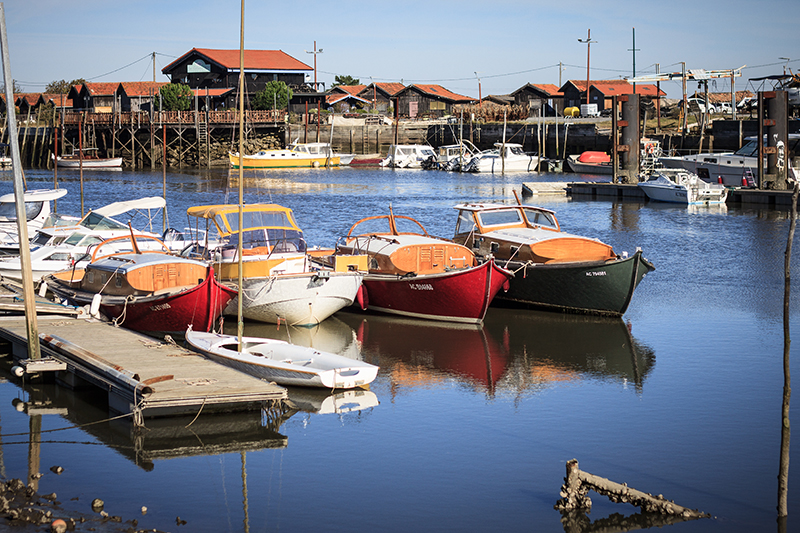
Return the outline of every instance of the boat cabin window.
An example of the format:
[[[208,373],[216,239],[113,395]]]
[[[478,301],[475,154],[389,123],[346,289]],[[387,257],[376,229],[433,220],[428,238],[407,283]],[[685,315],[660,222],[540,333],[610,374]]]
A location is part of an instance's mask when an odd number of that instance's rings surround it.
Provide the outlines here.
[[[543,211],[537,209],[523,208],[524,213],[530,225],[534,225],[558,229],[558,225],[555,218],[554,214]]]
[[[747,142],[744,146],[734,152],[735,155],[747,157],[757,157],[758,153],[758,145],[757,140],[752,140]]]
[[[474,222],[471,212],[467,211],[461,210],[458,216],[455,232],[456,235],[466,233],[471,233],[477,230],[477,226]]]
[[[11,202],[5,203],[0,203],[0,221],[17,221],[15,203]],[[25,205],[26,219],[29,221],[35,218],[42,211],[43,202],[26,202]]]
[[[509,152],[514,155],[522,155],[524,156],[525,154],[521,146],[513,146],[509,147]]]
[[[50,239],[50,235],[41,232],[37,232],[34,238],[31,242],[32,245],[38,246],[42,246],[46,244]]]
[[[253,211],[243,213],[243,229],[247,230],[251,228],[263,228],[267,227],[278,228],[290,228],[294,225],[290,213],[282,211]],[[226,227],[224,220],[220,217],[224,216],[227,221],[227,227],[230,227],[233,232],[238,232],[238,210],[221,215],[217,215],[218,219],[216,222],[221,229]]]
[[[242,245],[244,249],[250,249],[260,247],[273,247],[274,251],[279,252],[306,252],[306,244],[301,231],[280,229],[258,229],[254,230],[243,231],[243,236]],[[229,246],[238,247],[239,233],[230,235]]]
[[[107,217],[91,212],[81,221],[80,225],[92,229],[100,230],[127,229],[129,228],[125,225]]]
[[[483,227],[499,225],[504,225],[525,224],[520,213],[517,209],[502,209],[483,212],[478,214]]]

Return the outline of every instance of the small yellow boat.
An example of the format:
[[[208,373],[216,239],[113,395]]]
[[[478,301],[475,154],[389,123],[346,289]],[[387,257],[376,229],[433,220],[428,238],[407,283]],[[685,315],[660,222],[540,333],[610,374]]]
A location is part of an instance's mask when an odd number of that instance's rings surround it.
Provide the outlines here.
[[[331,166],[338,166],[340,162],[340,156],[329,153],[310,153],[306,151],[298,150],[293,146],[287,149],[265,150],[252,155],[245,155],[241,158],[242,162],[242,168],[311,168]],[[232,168],[239,168],[240,158],[238,153],[229,152],[230,163]]]

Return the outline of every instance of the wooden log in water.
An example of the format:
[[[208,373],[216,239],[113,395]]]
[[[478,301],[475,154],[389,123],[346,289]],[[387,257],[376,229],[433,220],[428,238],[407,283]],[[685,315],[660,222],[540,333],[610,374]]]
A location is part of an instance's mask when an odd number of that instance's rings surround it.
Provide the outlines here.
[[[629,503],[640,508],[645,512],[675,515],[688,519],[709,517],[710,515],[678,505],[660,495],[655,496],[629,487],[625,483],[621,484],[580,470],[576,458],[567,462],[565,482],[561,489],[561,499],[556,503],[555,508],[562,511],[591,508],[591,499],[586,496],[589,490],[593,490],[599,494],[606,496],[612,501],[618,503]]]

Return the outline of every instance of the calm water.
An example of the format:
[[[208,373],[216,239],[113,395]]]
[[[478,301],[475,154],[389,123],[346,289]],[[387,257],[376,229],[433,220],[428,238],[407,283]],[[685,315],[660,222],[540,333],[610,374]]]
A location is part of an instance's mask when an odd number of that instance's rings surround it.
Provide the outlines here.
[[[641,247],[658,268],[642,282],[623,321],[491,308],[482,328],[447,325],[342,312],[311,331],[248,323],[246,333],[287,339],[380,364],[381,372],[368,393],[335,396],[298,390],[289,393],[301,410],[289,412],[272,428],[260,413],[215,416],[203,414],[187,428],[192,419],[147,421],[148,430],[135,437],[127,420],[42,434],[40,493],[56,492],[65,507],[89,513],[91,499],[101,497],[109,514],[139,519],[139,527],[172,531],[486,531],[563,531],[560,513],[554,510],[568,459],[578,458],[581,469],[710,513],[716,518],[671,526],[680,531],[769,531],[775,529],[782,383],[783,262],[788,230],[787,212],[741,208],[686,208],[639,203],[545,198],[534,202],[555,210],[564,230],[609,241],[619,253]],[[455,224],[454,203],[473,200],[512,201],[522,181],[576,179],[574,175],[477,176],[430,172],[346,169],[246,173],[246,202],[276,202],[292,208],[310,244],[331,246],[357,219],[389,211],[418,218],[432,234],[450,237]],[[47,402],[46,408],[30,409],[45,431],[107,418],[104,398],[44,386],[23,389],[2,364],[7,383],[0,385],[0,475],[10,478],[27,475],[29,417],[20,401]],[[236,183],[229,189],[227,171],[168,173],[167,186],[170,226],[184,227],[188,206],[237,201]],[[85,207],[162,194],[162,172],[84,172]],[[595,506],[587,518],[597,527],[612,515],[633,516],[638,509],[590,493]],[[800,520],[799,437],[792,445],[789,529]],[[60,212],[79,214],[80,204],[78,173],[58,172],[61,185],[71,191],[58,205]],[[52,173],[27,171],[30,188],[49,186]],[[792,333],[800,336],[798,286],[791,299]],[[800,242],[792,259],[793,278],[800,279]],[[11,173],[4,173],[0,191],[11,192]],[[800,375],[797,350],[793,350],[792,373]],[[66,469],[59,477],[48,470],[55,464]],[[176,516],[189,522],[177,527]]]

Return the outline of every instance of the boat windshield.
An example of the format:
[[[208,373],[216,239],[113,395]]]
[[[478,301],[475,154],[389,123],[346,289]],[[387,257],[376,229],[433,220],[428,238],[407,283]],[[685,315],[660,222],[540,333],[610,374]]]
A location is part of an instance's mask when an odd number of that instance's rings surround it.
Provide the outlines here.
[[[243,228],[246,232],[251,229],[256,228],[281,228],[287,230],[293,230],[296,225],[292,219],[291,213],[284,211],[245,211],[243,214]],[[219,228],[228,228],[235,233],[239,232],[238,220],[239,214],[237,210],[231,212],[216,214],[216,223]]]
[[[63,244],[74,246],[89,246],[103,242],[101,238],[95,236],[87,235],[77,232],[69,236]]]
[[[757,157],[758,153],[758,145],[757,140],[751,140],[739,149],[733,153],[736,155],[747,157]]]
[[[522,155],[522,156],[526,155],[523,150],[521,146],[512,146],[510,147],[509,148],[509,152],[514,155]]]
[[[537,209],[527,208],[522,208],[530,225],[534,225],[558,229],[558,224],[553,213],[548,212]]]
[[[50,213],[45,219],[42,226],[44,228],[65,227],[78,225],[80,221],[80,218],[72,216],[54,213]]]
[[[302,235],[302,231],[285,229],[262,229],[247,230],[242,233],[243,237],[242,244],[243,249],[251,249],[261,247],[270,247],[277,252],[306,252],[306,244]],[[234,233],[229,237],[228,247],[238,247],[239,233]]]
[[[515,208],[510,208],[506,209],[501,209],[482,212],[478,214],[480,220],[481,226],[486,227],[493,226],[524,225],[524,222],[520,211]]]
[[[362,235],[387,235],[394,234],[391,227],[389,216],[380,216],[364,219],[355,224],[350,230],[349,235],[353,236]],[[394,223],[397,230],[397,234],[404,234],[427,235],[425,228],[419,222],[412,218],[399,215],[393,215]]]
[[[15,203],[11,202],[0,203],[0,221],[17,221]],[[29,221],[36,217],[42,211],[43,202],[26,202],[25,205],[26,218]]]
[[[80,225],[89,229],[96,230],[128,229],[129,228],[125,225],[112,219],[96,213],[91,212],[81,221]]]

